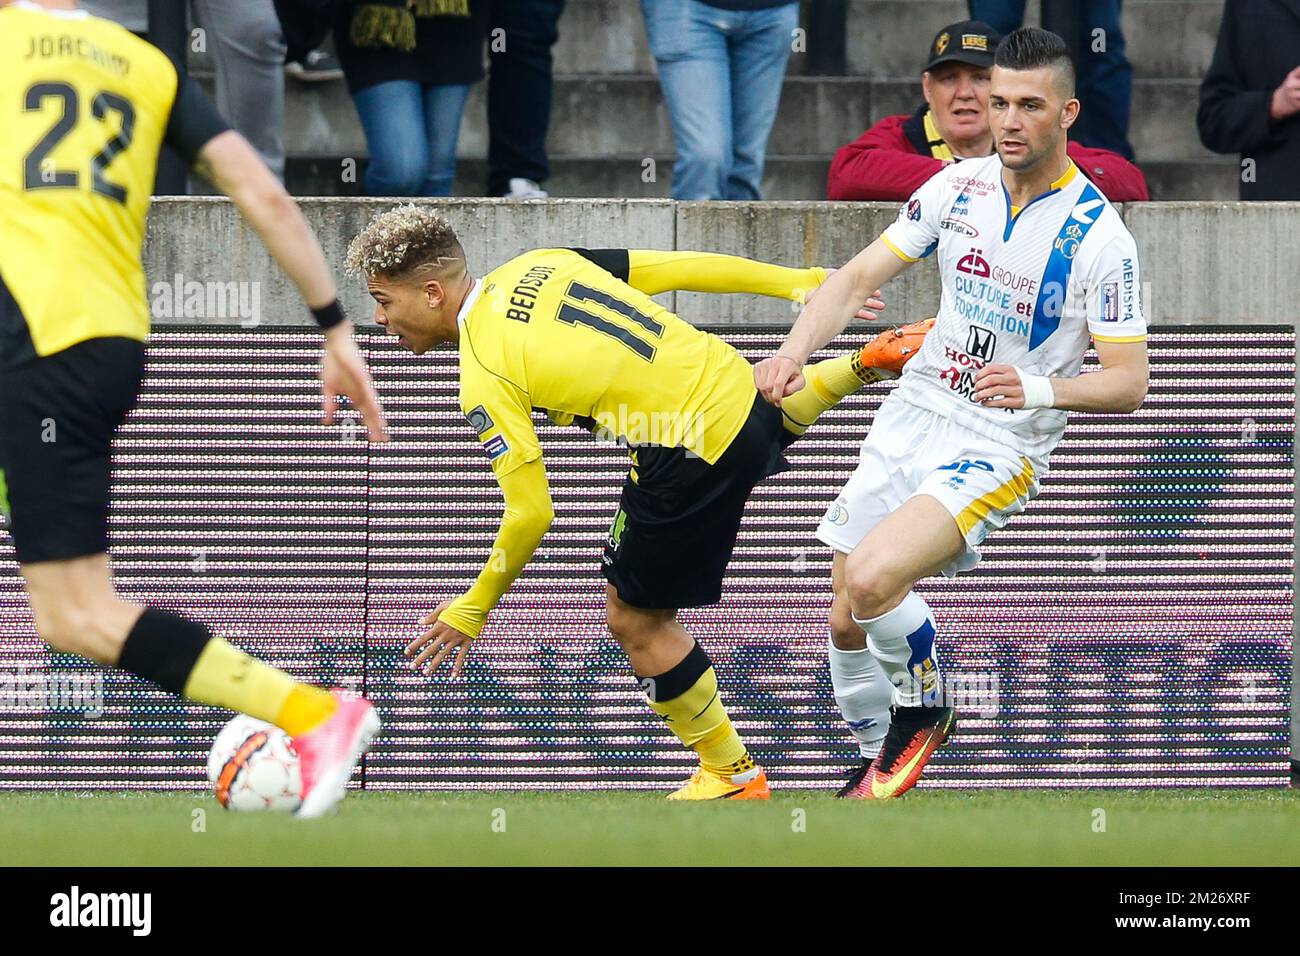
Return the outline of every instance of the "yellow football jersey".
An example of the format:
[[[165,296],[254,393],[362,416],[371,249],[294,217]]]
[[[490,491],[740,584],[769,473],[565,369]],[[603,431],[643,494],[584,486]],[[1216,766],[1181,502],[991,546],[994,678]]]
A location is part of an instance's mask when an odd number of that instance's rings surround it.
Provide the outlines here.
[[[524,253],[477,280],[460,313],[460,398],[462,409],[484,444],[498,478],[542,455],[530,415],[533,409],[545,410],[558,420],[585,419],[604,437],[623,439],[631,446],[649,444],[683,448],[714,464],[736,435],[749,413],[756,392],[751,365],[730,345],[682,320],[641,291],[573,250],[542,249]]]
[[[163,137],[174,144],[179,73],[164,53],[116,24],[78,11],[55,11],[21,3],[0,8],[0,183],[0,368],[54,353],[90,338],[118,335],[144,341],[149,327],[142,256],[145,221]],[[217,131],[210,108],[202,124],[209,135]]]

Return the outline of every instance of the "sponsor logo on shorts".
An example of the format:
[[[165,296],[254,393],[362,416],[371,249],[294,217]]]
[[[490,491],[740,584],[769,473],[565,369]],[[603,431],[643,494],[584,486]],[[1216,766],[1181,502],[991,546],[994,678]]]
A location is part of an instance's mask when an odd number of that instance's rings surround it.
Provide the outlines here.
[[[617,513],[610,529],[607,540],[608,547],[613,550],[617,550],[621,545],[621,541],[627,522],[627,512],[621,508]]]
[[[963,485],[966,479],[959,477],[972,470],[994,473],[995,467],[987,460],[962,458],[938,467],[936,471],[954,471],[958,473],[948,480]]]
[[[995,471],[994,466],[987,460],[962,458],[954,460],[947,464],[939,466],[937,470],[955,470],[962,474],[973,469],[991,472]]]

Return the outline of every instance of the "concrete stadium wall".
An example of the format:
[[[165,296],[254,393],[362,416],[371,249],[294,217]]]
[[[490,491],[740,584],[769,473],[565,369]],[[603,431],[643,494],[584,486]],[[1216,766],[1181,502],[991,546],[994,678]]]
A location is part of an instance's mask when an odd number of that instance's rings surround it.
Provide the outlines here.
[[[678,203],[668,200],[557,200],[521,203],[487,199],[429,200],[456,225],[474,269],[484,271],[528,249],[550,245],[698,249],[738,254],[793,265],[840,265],[869,242],[895,217],[897,205],[880,203],[775,202],[763,203]],[[1210,203],[1131,203],[1120,210],[1138,242],[1148,317],[1152,324],[1296,324],[1300,319],[1300,263],[1293,244],[1300,233],[1300,203]],[[296,292],[227,199],[173,198],[155,200],[148,223],[146,266],[157,324],[240,322],[237,310],[190,313],[175,309],[174,276],[203,283],[247,283],[257,293],[258,324],[301,325],[311,322]],[[343,285],[342,296],[350,315],[360,323],[373,310],[361,284],[341,274],[348,241],[375,214],[393,203],[369,199],[305,199],[301,203]],[[663,299],[686,319],[701,324],[743,325],[789,322],[796,314],[789,304],[745,295],[724,297],[681,293]],[[891,323],[933,315],[939,299],[932,261],[908,271],[886,290]]]

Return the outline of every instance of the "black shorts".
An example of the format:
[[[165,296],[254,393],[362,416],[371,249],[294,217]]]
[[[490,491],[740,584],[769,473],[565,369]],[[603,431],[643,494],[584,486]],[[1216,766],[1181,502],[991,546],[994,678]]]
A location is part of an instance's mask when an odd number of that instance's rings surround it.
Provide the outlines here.
[[[10,530],[20,564],[67,559],[106,552],[108,544],[108,516],[111,473],[111,445],[114,433],[135,403],[144,369],[145,344],[133,339],[115,337],[86,340],[57,353],[0,372],[0,465],[7,487]]]
[[[722,581],[733,550],[745,505],[756,483],[788,467],[782,453],[786,443],[781,411],[755,394],[754,403],[740,432],[713,466],[680,448],[641,446],[636,453],[637,482],[625,481],[617,513],[603,555],[604,574],[624,603],[644,609],[674,609],[712,604],[720,601]]]

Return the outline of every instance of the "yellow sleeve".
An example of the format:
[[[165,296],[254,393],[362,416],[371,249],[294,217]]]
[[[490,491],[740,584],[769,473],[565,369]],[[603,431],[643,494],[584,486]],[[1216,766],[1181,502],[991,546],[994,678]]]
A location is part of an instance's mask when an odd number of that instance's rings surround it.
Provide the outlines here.
[[[472,637],[479,634],[489,614],[531,558],[553,519],[553,509],[543,462],[535,458],[498,479],[505,498],[504,514],[488,561],[469,591],[454,600],[441,614],[439,620]]]
[[[800,269],[766,263],[730,255],[685,251],[628,250],[628,284],[650,295],[672,290],[682,290],[716,293],[752,293],[802,302],[807,293],[825,281],[828,272],[820,267]]]
[[[462,410],[486,451],[498,481],[517,468],[542,456],[542,450],[533,425],[528,395],[518,386],[475,365],[462,361],[460,402]]]

